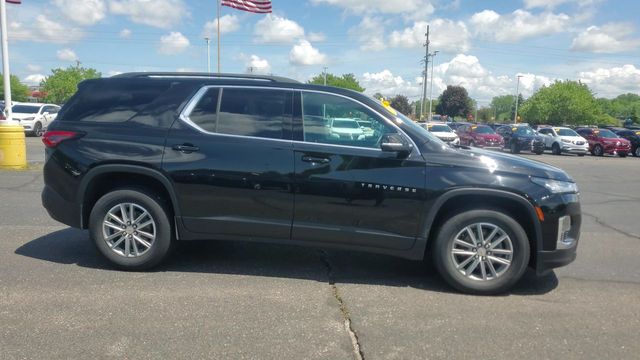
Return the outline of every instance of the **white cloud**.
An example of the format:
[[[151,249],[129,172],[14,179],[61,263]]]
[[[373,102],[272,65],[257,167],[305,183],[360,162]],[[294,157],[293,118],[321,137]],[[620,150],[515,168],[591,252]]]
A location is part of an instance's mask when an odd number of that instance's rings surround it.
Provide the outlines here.
[[[53,2],[60,10],[60,12],[73,21],[82,25],[92,25],[104,19],[106,15],[106,5],[104,0],[53,0]]]
[[[380,51],[386,49],[386,44],[384,38],[384,28],[383,19],[376,17],[364,16],[359,24],[349,30],[349,34],[357,39],[360,43],[360,49],[364,51]]]
[[[42,66],[38,65],[31,64],[27,64],[26,67],[26,69],[30,72],[38,72],[42,70]]]
[[[240,28],[240,23],[239,18],[235,15],[231,15],[227,14],[220,18],[220,33],[223,34],[234,32]],[[204,26],[202,34],[203,37],[208,36],[212,39],[217,33],[218,18],[208,22]]]
[[[40,14],[34,18],[24,22],[10,21],[8,25],[9,37],[11,40],[22,41],[26,40],[30,41],[54,43],[62,44],[74,42],[79,40],[84,36],[84,32],[80,29],[76,27],[71,27],[48,18],[47,16]]]
[[[74,51],[68,48],[64,48],[66,49],[57,50],[56,55],[59,60],[72,62],[78,60],[78,57]]]
[[[188,39],[184,35],[179,32],[172,32],[166,35],[160,37],[160,42],[159,53],[166,55],[173,55],[178,54],[184,51],[189,47],[190,43]]]
[[[476,99],[481,103],[486,103],[490,102],[491,98],[498,95],[513,94],[516,90],[516,76],[521,75],[519,91],[526,97],[530,96],[531,94],[543,85],[551,83],[552,79],[546,77],[533,74],[517,74],[513,76],[499,75],[494,74],[483,66],[477,57],[470,55],[459,54],[449,61],[439,65],[434,68],[434,87],[433,94],[435,98],[445,89],[447,85],[459,85],[464,87],[468,90],[471,97]]]
[[[611,98],[624,93],[638,93],[638,84],[640,84],[640,69],[631,64],[627,64],[620,67],[606,68],[599,68],[588,71],[578,72],[578,79],[589,86],[591,90],[595,92],[597,97],[606,97]]]
[[[417,81],[412,83],[412,82],[404,80],[401,76],[395,76],[390,70],[386,69],[376,73],[371,73],[367,72],[363,74],[360,83],[366,89],[364,93],[371,95],[379,93],[386,97],[391,97],[400,94],[404,95],[410,98],[416,98],[420,96],[422,87]]]
[[[181,20],[189,14],[186,5],[183,0],[110,0],[109,5],[110,12],[114,14],[128,16],[133,22],[161,28],[168,28],[181,22]]]
[[[269,74],[271,71],[271,67],[268,61],[259,57],[256,55],[251,55],[246,64],[246,68],[245,72],[249,73],[260,74]]]
[[[309,41],[300,39],[296,45],[294,45],[289,55],[289,62],[293,65],[318,65],[326,63],[327,57],[326,55],[322,53],[317,49],[313,47]]]
[[[39,85],[46,77],[45,75],[41,74],[33,74],[26,76],[22,81],[28,85]]]
[[[552,34],[566,31],[572,19],[564,13],[556,14],[549,12],[545,12],[538,14],[533,14],[525,10],[517,9],[513,13],[501,15],[492,10],[486,10],[476,13],[471,17],[470,22],[475,34],[479,37],[500,42],[513,42],[528,38]]]
[[[408,18],[415,19],[420,19],[433,13],[435,9],[430,0],[312,0],[312,4],[325,4],[340,7],[351,13],[358,14],[373,14],[377,13],[382,14],[400,14],[404,15]]]
[[[571,50],[598,53],[613,53],[630,51],[640,46],[640,39],[633,39],[628,36],[633,34],[634,26],[629,23],[609,23],[601,27],[595,26],[591,26],[576,36],[572,41]]]
[[[394,47],[419,48],[424,44],[427,25],[430,25],[430,34],[431,41],[430,46],[439,51],[456,52],[466,52],[469,48],[469,32],[465,24],[460,21],[455,22],[448,19],[436,19],[430,22],[420,21],[414,23],[412,27],[406,28],[401,31],[393,31],[389,37],[389,44]]]
[[[132,31],[126,28],[125,28],[120,31],[119,36],[122,38],[130,38],[132,34]]]
[[[289,43],[294,42],[298,39],[303,39],[305,34],[304,28],[294,21],[276,15],[268,14],[256,23],[254,31],[255,41],[261,43]]]

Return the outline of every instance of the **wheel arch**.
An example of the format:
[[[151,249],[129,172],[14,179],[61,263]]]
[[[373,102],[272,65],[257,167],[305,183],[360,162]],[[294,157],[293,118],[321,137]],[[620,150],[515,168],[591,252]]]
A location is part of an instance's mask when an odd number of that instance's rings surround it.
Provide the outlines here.
[[[430,252],[430,247],[433,243],[439,228],[448,218],[462,212],[477,209],[495,209],[506,213],[517,221],[524,229],[528,236],[531,247],[530,266],[535,267],[537,259],[536,253],[537,249],[542,249],[542,228],[535,209],[531,202],[521,195],[507,191],[494,189],[455,189],[447,192],[440,196],[433,204],[427,214],[422,226],[419,238],[426,242],[422,248]]]
[[[84,175],[78,189],[77,197],[80,201],[81,205],[81,228],[86,229],[89,222],[89,215],[93,206],[98,199],[111,190],[120,187],[141,187],[152,191],[168,202],[172,215],[176,216],[180,216],[180,209],[178,205],[178,201],[171,182],[168,177],[158,170],[138,165],[116,164],[100,165],[92,169]]]

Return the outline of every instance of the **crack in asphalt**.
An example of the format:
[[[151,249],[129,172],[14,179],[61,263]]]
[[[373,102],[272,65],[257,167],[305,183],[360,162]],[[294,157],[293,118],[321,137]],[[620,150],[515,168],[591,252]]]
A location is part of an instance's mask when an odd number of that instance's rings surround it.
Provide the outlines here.
[[[0,190],[15,190],[20,189],[26,186],[30,185],[34,183],[42,177],[44,175],[41,173],[37,173],[37,174],[33,176],[33,178],[22,184],[11,186],[6,187],[2,186],[0,186]]]
[[[602,220],[598,217],[592,214],[583,211],[582,214],[592,217],[597,223],[605,227],[631,238],[640,239],[640,236],[633,234],[617,228],[616,227],[609,224]]]
[[[334,297],[338,303],[344,322],[345,329],[349,335],[352,346],[354,358],[357,360],[364,360],[364,355],[356,332],[353,328],[349,312],[345,303],[340,294],[338,287],[336,286],[333,271],[333,267],[329,259],[328,253],[324,250],[320,250],[321,260],[327,269],[327,277]]]

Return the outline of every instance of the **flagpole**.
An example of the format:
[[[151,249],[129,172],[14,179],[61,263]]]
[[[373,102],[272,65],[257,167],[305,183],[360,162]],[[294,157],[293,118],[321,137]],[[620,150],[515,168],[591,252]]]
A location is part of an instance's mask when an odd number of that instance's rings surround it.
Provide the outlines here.
[[[220,0],[217,0],[217,72],[220,73]]]
[[[7,124],[13,124],[12,114],[10,80],[9,59],[8,46],[8,42],[6,8],[6,4],[5,0],[0,0],[0,18],[2,35],[1,33],[2,51],[2,60],[4,95],[5,104],[4,109]]]

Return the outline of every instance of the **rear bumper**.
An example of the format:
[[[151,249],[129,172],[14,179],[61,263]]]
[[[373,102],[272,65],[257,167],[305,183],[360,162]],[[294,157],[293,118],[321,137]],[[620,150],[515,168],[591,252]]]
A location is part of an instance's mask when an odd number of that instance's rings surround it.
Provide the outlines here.
[[[81,228],[81,215],[80,207],[76,204],[67,201],[50,187],[45,185],[41,195],[42,203],[44,207],[47,211],[51,218],[62,223],[75,228]]]

